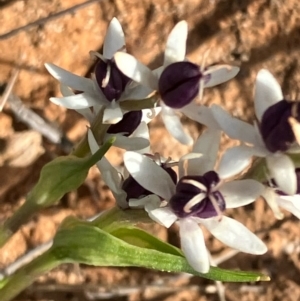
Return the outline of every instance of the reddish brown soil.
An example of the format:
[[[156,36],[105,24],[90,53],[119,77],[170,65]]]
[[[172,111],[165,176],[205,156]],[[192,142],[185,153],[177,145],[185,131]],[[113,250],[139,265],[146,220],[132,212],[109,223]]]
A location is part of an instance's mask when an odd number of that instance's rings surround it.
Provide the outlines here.
[[[189,23],[188,58],[197,63],[201,63],[203,53],[209,49],[208,64],[224,62],[241,66],[241,71],[235,79],[218,87],[205,91],[205,102],[210,103],[220,103],[236,116],[249,121],[253,120],[252,92],[256,73],[260,68],[268,68],[282,85],[284,93],[294,97],[299,93],[300,70],[299,66],[300,22],[300,5],[297,0],[282,1],[276,0],[148,0],[141,1],[133,0],[100,1],[46,23],[1,39],[2,34],[75,5],[84,0],[44,0],[18,1],[0,0],[0,85],[7,83],[14,67],[19,65],[21,71],[13,92],[21,98],[25,104],[61,128],[75,144],[85,132],[87,123],[76,113],[56,106],[48,101],[49,97],[60,94],[58,84],[46,71],[42,64],[52,62],[80,75],[85,75],[93,63],[89,58],[88,51],[101,49],[108,22],[116,16],[123,25],[129,51],[151,67],[155,67],[162,63],[162,55],[167,35],[177,21],[184,19]],[[107,296],[111,300],[162,300],[166,301],[193,300],[218,300],[217,294],[209,292],[212,282],[194,277],[169,280],[170,275],[141,269],[94,268],[83,266],[65,265],[40,278],[35,285],[22,293],[14,300],[89,300],[87,292],[103,291],[124,293]],[[220,266],[228,268],[261,271],[271,276],[271,283],[241,284],[225,284],[227,300],[236,301],[268,300],[300,301],[300,239],[299,220],[288,214],[282,221],[277,221],[262,200],[252,205],[229,212],[236,218],[261,235],[269,248],[268,253],[262,256],[239,254]],[[38,179],[41,167],[62,152],[59,146],[55,146],[35,134],[28,134],[26,126],[18,121],[7,106],[0,115],[0,221],[5,220],[24,201],[24,197]],[[95,168],[91,170],[87,181],[79,190],[64,197],[59,204],[36,214],[0,251],[0,268],[10,264],[26,251],[52,238],[60,222],[69,214],[86,218],[113,205],[113,200]],[[186,150],[167,134],[158,120],[151,128],[153,150],[175,159]],[[220,243],[206,233],[208,247],[215,256],[228,250]],[[156,233],[174,243],[178,243],[175,227],[167,231],[158,227]],[[160,280],[172,289],[168,290],[144,288]],[[185,124],[196,137],[200,127],[186,120]],[[120,164],[120,152],[116,150],[110,153],[110,158]],[[29,149],[34,158],[18,160],[23,152]],[[141,291],[124,292],[124,288],[143,287]],[[18,138],[17,150],[8,146]],[[16,134],[28,135],[20,139]],[[224,146],[230,143],[225,138]]]

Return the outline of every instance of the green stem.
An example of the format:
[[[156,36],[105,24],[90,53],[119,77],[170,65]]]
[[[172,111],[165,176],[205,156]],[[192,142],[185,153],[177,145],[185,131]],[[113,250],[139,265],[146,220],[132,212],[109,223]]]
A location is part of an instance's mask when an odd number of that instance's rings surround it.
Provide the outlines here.
[[[42,255],[32,261],[32,262],[20,269],[14,274],[4,279],[0,283],[0,295],[1,301],[9,301],[34,282],[36,278],[45,273],[51,270],[57,266],[62,263],[49,251]]]
[[[112,137],[106,141],[96,153],[95,153],[87,160],[86,165],[89,168],[96,164],[105,154],[113,144],[114,143],[116,139],[115,137]]]
[[[87,133],[77,145],[75,149],[71,152],[71,155],[78,156],[76,157],[82,158],[89,154],[90,152],[90,151],[87,139]]]
[[[144,99],[134,100],[125,100],[120,102],[120,108],[121,106],[122,110],[129,111],[137,111],[145,109],[151,109],[157,107],[158,102],[160,97],[158,97],[160,96],[156,93],[149,97]]]
[[[36,204],[27,200],[26,200],[24,204],[19,208],[17,210],[11,217],[6,220],[4,224],[0,228],[0,247],[4,245],[7,240],[17,231],[24,222],[25,221],[29,219],[32,214],[36,212],[39,208],[40,207]]]
[[[102,124],[104,109],[103,107],[99,112],[98,114],[91,125],[91,129],[98,143],[101,145],[103,144],[103,139],[106,132],[110,125],[108,124]],[[88,143],[87,134],[86,134],[76,147],[71,154],[78,157],[82,158],[86,156],[90,153],[90,149]]]

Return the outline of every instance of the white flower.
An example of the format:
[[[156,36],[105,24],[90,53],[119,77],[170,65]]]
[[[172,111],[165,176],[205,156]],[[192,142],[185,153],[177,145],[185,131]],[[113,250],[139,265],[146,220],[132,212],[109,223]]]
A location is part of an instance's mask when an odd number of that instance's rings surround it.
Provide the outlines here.
[[[97,166],[101,174],[103,180],[110,189],[119,207],[125,209],[129,207],[134,208],[144,208],[147,203],[148,207],[146,208],[152,208],[151,206],[157,207],[161,202],[160,198],[157,196],[148,192],[137,183],[128,173],[126,169],[122,172],[113,166],[104,156],[101,160],[97,162]],[[99,146],[91,130],[89,128],[88,133],[88,141],[90,149],[92,154],[99,150]],[[129,138],[125,137],[127,138],[126,145],[127,149],[136,149],[136,138]],[[150,151],[149,145],[148,147],[139,151],[146,152]],[[145,121],[140,124],[147,127]],[[133,140],[133,142],[130,146],[130,140]],[[119,140],[119,143],[125,141]],[[149,134],[147,130],[148,137],[149,139]],[[118,138],[114,144],[115,146]]]
[[[188,30],[186,21],[181,21],[172,30],[167,40],[164,58],[163,66],[153,71],[138,61],[132,56],[126,53],[120,52],[116,53],[114,57],[119,68],[125,75],[137,82],[153,90],[158,90],[163,101],[161,102],[162,112],[162,118],[168,131],[180,142],[184,144],[192,144],[193,140],[184,130],[177,114],[180,111],[190,118],[207,126],[217,128],[218,126],[213,117],[208,107],[197,105],[191,101],[200,93],[201,96],[204,87],[211,87],[224,82],[234,77],[238,73],[239,68],[226,65],[222,65],[205,68],[200,67],[185,60],[186,46],[186,42]]]
[[[190,265],[198,272],[205,273],[209,272],[209,260],[201,228],[197,224],[202,224],[218,239],[229,246],[244,252],[255,254],[262,254],[267,250],[262,241],[240,223],[230,218],[221,215],[225,208],[234,208],[251,203],[259,196],[264,188],[263,185],[253,180],[244,180],[227,182],[223,181],[228,177],[239,173],[244,167],[243,158],[228,155],[222,158],[218,169],[219,174],[214,171],[220,136],[220,132],[209,128],[198,140],[194,146],[193,151],[194,156],[188,160],[187,175],[183,177],[184,161],[180,163],[179,169],[180,179],[176,186],[168,174],[147,156],[132,152],[126,152],[124,156],[124,162],[127,169],[133,178],[146,189],[162,197],[168,202],[168,206],[151,210],[147,210],[151,218],[166,227],[170,227],[174,222],[179,221],[181,247]],[[236,158],[241,164],[232,164]]]
[[[91,122],[103,106],[105,107],[103,119],[103,123],[116,123],[121,120],[123,116],[123,112],[120,107],[119,102],[128,99],[140,99],[144,98],[151,93],[151,89],[146,88],[131,81],[116,68],[113,57],[116,52],[124,49],[125,45],[124,34],[121,25],[117,19],[113,18],[109,25],[104,42],[103,51],[103,55],[92,52],[91,54],[96,56],[100,59],[96,66],[95,75],[90,79],[73,74],[53,64],[47,63],[45,66],[52,76],[61,82],[63,98],[53,97],[49,99],[54,103],[67,108],[76,110],[87,118]],[[68,87],[83,93],[74,94]]]
[[[286,150],[296,150],[294,146],[289,149],[289,145],[293,142],[293,135],[291,127],[288,124],[288,116],[282,113],[293,111],[292,104],[284,100],[281,89],[275,78],[267,70],[261,69],[257,76],[254,102],[256,115],[259,125],[255,124],[253,126],[232,116],[219,106],[213,105],[211,109],[216,121],[218,122],[222,130],[231,138],[239,140],[247,144],[239,146],[235,148],[239,153],[250,161],[252,156],[265,157],[271,178],[273,178],[280,189],[287,194],[294,195],[297,187],[297,183],[294,164],[290,157],[283,152]],[[280,110],[283,105],[285,111]]]

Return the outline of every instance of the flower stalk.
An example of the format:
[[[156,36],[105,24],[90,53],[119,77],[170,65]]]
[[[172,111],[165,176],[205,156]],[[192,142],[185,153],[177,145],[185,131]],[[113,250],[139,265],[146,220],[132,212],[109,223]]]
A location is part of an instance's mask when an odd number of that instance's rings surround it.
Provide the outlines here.
[[[61,261],[57,259],[55,255],[50,251],[45,252],[45,253],[38,257],[28,264],[20,269],[14,274],[8,277],[1,280],[0,283],[0,289],[1,301],[7,301],[12,300],[16,296],[22,291],[32,284],[38,277],[48,272],[54,268],[61,264]]]

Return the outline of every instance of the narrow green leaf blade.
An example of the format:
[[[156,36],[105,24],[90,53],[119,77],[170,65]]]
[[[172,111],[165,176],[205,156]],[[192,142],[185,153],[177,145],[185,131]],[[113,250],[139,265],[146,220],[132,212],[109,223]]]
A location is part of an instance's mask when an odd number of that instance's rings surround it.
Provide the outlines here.
[[[120,227],[109,233],[114,236],[130,244],[141,248],[157,250],[163,253],[170,254],[177,256],[183,257],[183,254],[181,250],[167,243],[162,241],[154,236],[143,230],[138,228],[130,227]]]
[[[54,240],[52,251],[59,260],[67,262],[75,262],[98,266],[118,266],[122,267],[129,266],[143,267],[162,271],[173,272],[184,272],[214,280],[235,282],[256,281],[268,280],[268,277],[258,273],[237,271],[232,271],[224,270],[219,268],[211,267],[210,272],[206,274],[202,274],[195,271],[190,267],[185,258],[180,255],[180,250],[176,256],[176,252],[168,246],[157,245],[158,250],[153,249],[157,243],[153,243],[157,238],[149,238],[150,234],[146,235],[137,230],[133,231],[132,235],[136,234],[140,235],[139,240],[131,240],[131,242],[140,245],[144,244],[149,246],[145,248],[130,244],[88,223],[78,221],[73,218],[67,220],[57,234]],[[125,229],[114,230],[115,234],[130,240],[130,228]],[[173,253],[166,253],[162,251],[171,251]]]
[[[38,183],[36,185],[28,195],[28,202],[36,204],[42,207],[51,205],[60,199],[63,195],[72,190],[76,189],[85,181],[90,167],[94,165],[97,161],[101,159],[116,139],[112,138],[105,143],[95,154],[89,157],[81,158],[72,155],[59,157],[50,162],[43,167]]]

